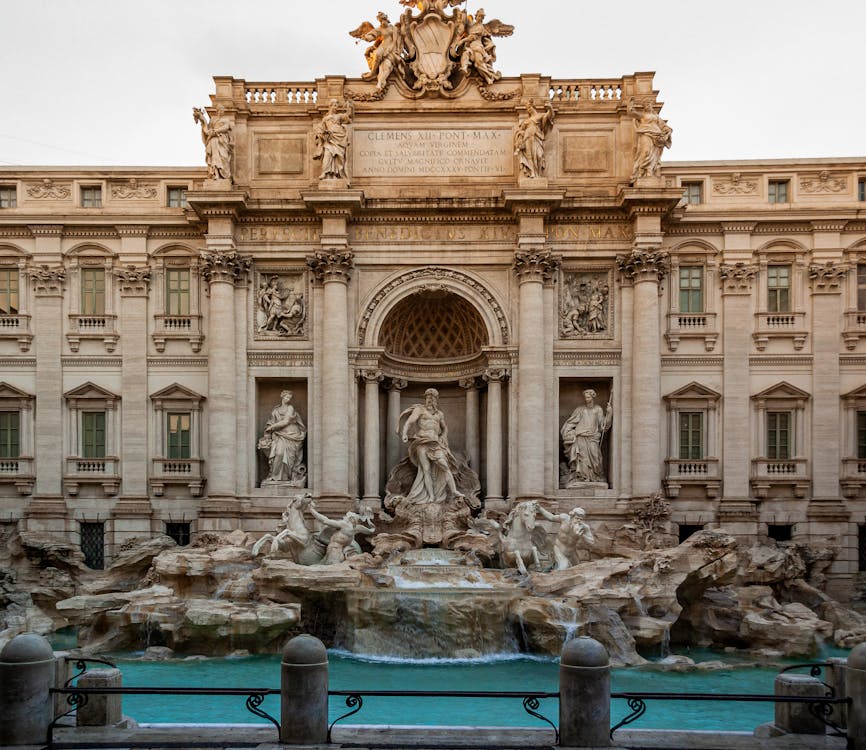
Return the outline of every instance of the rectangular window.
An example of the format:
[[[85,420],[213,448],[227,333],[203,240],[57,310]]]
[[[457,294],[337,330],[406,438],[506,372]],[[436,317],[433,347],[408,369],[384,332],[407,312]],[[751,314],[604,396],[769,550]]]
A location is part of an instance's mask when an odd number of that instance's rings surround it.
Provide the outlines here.
[[[166,535],[170,537],[180,546],[187,546],[190,542],[190,523],[186,522],[166,522],[165,526],[166,530]]]
[[[685,266],[679,268],[679,312],[698,313],[704,311],[703,294],[703,268],[698,266]]]
[[[106,435],[105,431],[106,417],[105,412],[82,412],[82,458],[101,458],[105,457],[106,451]]]
[[[767,458],[772,460],[787,459],[791,458],[791,412],[767,412]]]
[[[683,202],[691,205],[703,203],[702,195],[703,191],[703,186],[702,182],[682,182],[683,194]]]
[[[19,273],[17,268],[13,269],[0,269],[0,314],[5,315],[14,315],[18,313],[19,309]]]
[[[704,458],[703,441],[703,412],[679,412],[679,458],[689,460],[700,459]]]
[[[858,181],[858,201],[866,201],[866,178],[859,178]]]
[[[166,305],[165,314],[170,315],[190,315],[190,269],[166,269]]]
[[[102,208],[102,193],[101,186],[83,186],[80,188],[81,202],[81,206],[87,208]]]
[[[0,208],[17,208],[17,191],[15,186],[5,185],[0,185]]]
[[[857,264],[857,311],[866,311],[866,264]]]
[[[789,202],[789,180],[770,180],[768,184],[768,197],[769,203],[783,204]]]
[[[191,417],[189,412],[183,412],[181,413],[167,413],[167,419],[168,423],[167,428],[168,439],[167,450],[167,458],[176,459],[188,459],[191,457],[190,446],[190,431]]]
[[[0,412],[0,458],[16,458],[20,456],[20,416],[19,412],[10,412]]]
[[[104,567],[104,523],[98,523],[80,522],[80,544],[81,550],[84,556],[85,565],[91,569],[102,570]]]
[[[857,459],[866,459],[866,411],[857,411]]]
[[[167,194],[167,203],[168,207],[181,208],[188,208],[187,197],[187,187],[168,187]]]
[[[769,266],[767,270],[767,289],[768,295],[767,312],[789,312],[791,308],[790,305],[791,266]]]
[[[82,269],[81,274],[82,289],[81,292],[81,315],[105,315],[105,269]]]

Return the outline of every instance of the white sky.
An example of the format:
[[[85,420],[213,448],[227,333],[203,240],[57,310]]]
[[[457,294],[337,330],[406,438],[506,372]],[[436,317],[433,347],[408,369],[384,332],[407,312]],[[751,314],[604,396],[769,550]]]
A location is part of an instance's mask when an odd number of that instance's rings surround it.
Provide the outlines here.
[[[0,0],[0,165],[201,165],[204,153],[190,109],[209,103],[213,75],[231,75],[251,81],[309,81],[328,74],[356,77],[364,71],[363,44],[357,46],[347,33],[382,10],[396,21],[402,6],[391,0]],[[557,78],[612,77],[654,69],[666,117],[674,129],[674,145],[665,158],[675,160],[866,156],[866,0],[534,0],[469,0],[470,13],[483,4],[488,16],[517,26],[513,37],[497,40],[498,68],[504,74],[539,73]]]

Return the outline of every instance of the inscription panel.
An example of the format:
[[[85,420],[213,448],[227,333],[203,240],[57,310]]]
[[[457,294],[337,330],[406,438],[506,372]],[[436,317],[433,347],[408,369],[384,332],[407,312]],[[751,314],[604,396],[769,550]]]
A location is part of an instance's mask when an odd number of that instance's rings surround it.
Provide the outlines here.
[[[514,167],[511,129],[417,129],[383,130],[356,129],[354,133],[353,154],[353,174],[357,177],[422,177],[445,176],[472,177],[505,177],[513,175]]]

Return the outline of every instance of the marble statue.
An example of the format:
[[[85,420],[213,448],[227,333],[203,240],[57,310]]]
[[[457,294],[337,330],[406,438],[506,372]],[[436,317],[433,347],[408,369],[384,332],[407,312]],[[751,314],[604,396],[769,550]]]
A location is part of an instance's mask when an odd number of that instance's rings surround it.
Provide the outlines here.
[[[473,68],[488,85],[493,83],[501,78],[501,74],[492,67],[496,59],[496,50],[491,37],[497,36],[504,37],[513,35],[514,27],[494,19],[485,24],[485,12],[483,8],[479,8],[476,12],[474,18],[469,17],[464,33],[458,41],[462,48],[460,59],[460,68],[467,76]]]
[[[642,112],[636,111],[633,98],[629,103],[627,113],[635,119],[635,129],[636,137],[634,166],[631,178],[632,182],[642,177],[658,177],[661,173],[661,159],[664,148],[670,148],[672,143],[672,128],[655,112],[652,102],[648,101],[644,103]]]
[[[606,274],[570,274],[563,274],[562,306],[560,316],[560,333],[563,338],[578,338],[606,332],[609,325],[608,318],[610,290]]]
[[[519,158],[521,172],[523,176],[533,178],[542,176],[545,169],[544,141],[548,130],[554,119],[554,111],[549,101],[544,111],[540,113],[531,102],[527,105],[525,117],[519,122],[514,135],[514,143],[515,153]]]
[[[218,108],[214,117],[209,120],[205,111],[199,108],[193,108],[194,121],[200,125],[202,138],[206,151],[205,157],[208,170],[208,178],[214,180],[220,179],[231,180],[232,176],[232,166],[233,143],[232,124],[225,116],[224,109]]]
[[[502,533],[500,557],[501,562],[504,567],[516,567],[522,575],[528,575],[527,562],[537,569],[541,566],[539,548],[543,542],[540,536],[540,530],[537,526],[537,517],[540,507],[538,501],[524,501],[517,504],[510,512],[502,525]]]
[[[259,440],[258,448],[267,455],[269,464],[269,474],[262,484],[281,483],[297,487],[304,486],[306,482],[306,467],[303,461],[303,448],[306,435],[306,428],[300,416],[291,403],[293,394],[289,389],[281,392],[281,403],[273,409],[265,427],[263,437]]]
[[[257,332],[275,334],[281,337],[297,336],[302,334],[306,320],[306,313],[302,277],[298,277],[292,287],[287,288],[285,281],[276,275],[272,275],[267,279],[261,281],[257,297],[258,308],[257,313],[258,321]]]
[[[356,534],[373,535],[376,531],[368,516],[349,511],[340,519],[331,519],[319,512],[312,504],[309,509],[312,516],[325,526],[333,529],[321,564],[328,565],[337,564],[343,562],[348,558],[361,553],[360,547],[355,539]]]
[[[585,510],[579,506],[567,513],[554,514],[539,505],[538,511],[541,516],[549,521],[558,522],[559,526],[553,546],[556,570],[563,570],[579,563],[579,550],[584,547],[593,545],[595,540],[591,529],[585,520]]]
[[[316,149],[313,159],[322,161],[322,168],[320,179],[347,179],[347,155],[350,138],[349,128],[353,118],[353,106],[351,101],[345,102],[341,107],[337,99],[331,99],[328,111],[314,130]]]
[[[291,497],[282,515],[281,521],[273,533],[264,534],[253,546],[252,551],[253,558],[259,555],[261,551],[267,547],[269,556],[285,555],[294,561],[304,564],[311,564],[318,561],[324,555],[324,547],[318,550],[316,548],[318,541],[308,526],[304,517],[304,512],[312,506],[312,497],[308,492]]]
[[[605,409],[595,403],[596,393],[593,389],[588,389],[583,391],[585,404],[577,407],[563,425],[560,431],[567,458],[567,473],[564,479],[564,487],[570,487],[589,482],[606,482],[601,449],[601,442],[612,421],[612,405],[610,400]]]
[[[403,38],[401,28],[392,24],[384,11],[377,14],[378,27],[374,27],[370,22],[365,22],[349,34],[356,39],[374,43],[365,50],[365,57],[369,68],[368,72],[362,75],[363,80],[376,80],[377,89],[382,90],[386,87],[389,77],[394,69],[402,64]]]

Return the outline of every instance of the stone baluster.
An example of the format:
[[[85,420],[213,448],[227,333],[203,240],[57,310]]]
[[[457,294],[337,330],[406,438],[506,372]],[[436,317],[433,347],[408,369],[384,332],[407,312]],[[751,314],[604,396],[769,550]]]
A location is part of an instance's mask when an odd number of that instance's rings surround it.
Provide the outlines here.
[[[408,382],[404,379],[398,378],[392,378],[389,385],[388,391],[387,414],[387,428],[386,443],[387,459],[386,474],[390,472],[400,460],[401,441],[398,432],[398,421],[401,410],[401,399],[400,392],[408,386]]]
[[[459,386],[466,391],[465,416],[465,438],[466,454],[470,465],[477,473],[479,469],[480,454],[479,441],[479,401],[478,390],[475,377],[460,379]]]
[[[487,507],[502,503],[503,499],[502,474],[503,429],[502,408],[502,383],[507,377],[507,371],[503,369],[491,368],[484,373],[483,378],[487,385],[486,486],[486,498],[485,503]]]
[[[364,487],[363,502],[364,506],[373,510],[378,510],[380,506],[379,484],[380,450],[379,395],[379,385],[385,378],[380,370],[362,370],[359,374],[365,386],[364,443],[363,453],[364,459]]]
[[[617,257],[618,270],[632,281],[633,291],[632,411],[632,422],[637,428],[631,433],[632,455],[632,486],[635,496],[648,495],[659,489],[661,474],[661,421],[659,411],[661,380],[660,363],[659,310],[659,285],[667,270],[668,254],[656,248],[637,248],[628,255]]]

